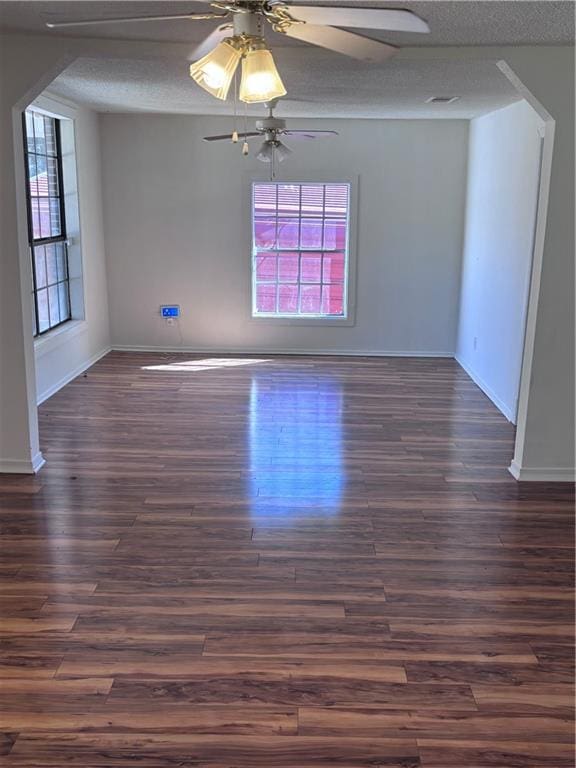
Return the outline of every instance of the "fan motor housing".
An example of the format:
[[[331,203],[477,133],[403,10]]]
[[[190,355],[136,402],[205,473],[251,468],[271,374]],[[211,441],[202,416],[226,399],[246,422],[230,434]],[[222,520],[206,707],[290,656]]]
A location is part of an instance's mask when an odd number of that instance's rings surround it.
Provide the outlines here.
[[[281,131],[285,129],[285,120],[273,117],[268,117],[263,119],[256,121],[256,130],[264,132],[274,132]]]

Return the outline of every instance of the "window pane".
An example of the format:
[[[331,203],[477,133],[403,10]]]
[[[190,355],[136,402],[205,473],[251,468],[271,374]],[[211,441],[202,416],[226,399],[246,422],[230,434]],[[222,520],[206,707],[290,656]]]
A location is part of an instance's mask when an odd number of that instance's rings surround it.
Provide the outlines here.
[[[349,190],[347,185],[343,184],[331,184],[326,186],[325,197],[325,212],[327,216],[338,216],[345,217],[348,209],[348,202]]]
[[[28,152],[35,152],[34,133],[34,119],[32,114],[29,110],[25,114],[26,132],[27,148]]]
[[[47,193],[51,196],[57,197],[59,195],[58,172],[58,168],[57,159],[48,157],[47,160]]]
[[[36,246],[34,249],[35,271],[36,277],[36,284],[37,288],[43,288],[47,286],[46,274],[45,251],[44,246]]]
[[[37,172],[36,159],[36,155],[28,155],[28,165],[29,187],[29,194],[32,196],[38,196]]]
[[[271,249],[276,247],[276,221],[275,217],[260,218],[255,220],[254,225],[254,243],[256,248],[260,250]]]
[[[276,211],[277,189],[277,185],[273,184],[258,184],[254,186],[254,213],[256,216]]]
[[[344,269],[345,265],[343,252],[336,254],[324,254],[322,265],[322,282],[325,283],[344,282]]]
[[[48,304],[47,289],[44,289],[37,292],[38,320],[38,329],[40,333],[48,329],[50,326],[48,308]]]
[[[68,291],[68,282],[58,284],[59,299],[60,311],[60,323],[70,318],[70,313]]]
[[[258,284],[256,287],[256,308],[258,312],[265,313],[272,313],[276,311],[276,284]]]
[[[301,285],[301,304],[300,311],[304,314],[320,314],[321,306],[321,286],[317,285]]]
[[[48,288],[49,312],[50,326],[56,325],[60,322],[59,307],[58,291],[58,287],[59,286],[55,285]]]
[[[49,198],[50,216],[50,236],[55,237],[61,235],[60,205],[60,198]]]
[[[323,223],[321,219],[303,219],[301,222],[301,247],[304,249],[318,249],[322,248],[322,225]]]
[[[34,131],[34,143],[35,151],[40,154],[46,154],[46,143],[44,135],[44,116],[37,113],[33,113]]]
[[[299,256],[297,253],[293,254],[289,254],[279,255],[278,264],[279,273],[278,278],[279,282],[285,283],[298,282],[299,260]]]
[[[302,216],[321,215],[323,211],[324,193],[324,185],[302,185],[301,190],[301,210]]]
[[[270,281],[275,281],[277,276],[277,259],[275,255],[259,255],[256,258],[256,274],[257,280]]]
[[[39,197],[38,202],[40,221],[40,235],[43,239],[51,236],[50,213],[50,200],[46,197]]]
[[[38,332],[37,325],[36,312],[35,299],[35,295],[33,291],[32,297],[33,299],[31,303],[31,319],[33,331],[33,335],[36,336]]]
[[[44,120],[44,127],[46,143],[46,148],[47,154],[51,155],[56,156],[57,152],[56,144],[55,125],[55,120],[51,118],[45,117]]]
[[[299,231],[299,223],[298,219],[283,218],[278,220],[278,249],[298,249]]]
[[[49,285],[56,283],[58,280],[58,275],[56,255],[56,249],[54,245],[45,245],[46,260],[47,280]]]
[[[346,219],[326,219],[324,226],[324,242],[323,247],[327,250],[343,250],[346,246]]]
[[[324,285],[322,289],[322,313],[330,315],[343,315],[343,284],[333,284],[331,285]]]
[[[279,285],[279,305],[278,309],[279,313],[294,314],[298,312],[298,285]]]
[[[32,198],[30,203],[31,211],[33,234],[33,239],[37,239],[41,238],[40,213],[40,200],[37,198]]]
[[[314,283],[321,283],[321,256],[315,256],[303,255],[301,261],[301,282]]]
[[[62,281],[67,279],[66,248],[65,243],[56,243],[54,247],[56,255],[57,273],[57,277],[58,281]]]
[[[279,184],[278,187],[278,214],[281,216],[297,217],[299,212],[300,198],[300,194],[299,185]]]

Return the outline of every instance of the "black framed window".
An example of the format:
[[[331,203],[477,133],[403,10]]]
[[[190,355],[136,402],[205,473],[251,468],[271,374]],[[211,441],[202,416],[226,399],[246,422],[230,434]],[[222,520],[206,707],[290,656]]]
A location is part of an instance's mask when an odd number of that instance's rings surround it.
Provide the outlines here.
[[[68,261],[64,204],[60,120],[33,110],[26,110],[23,117],[24,145],[26,162],[28,225],[33,281],[35,336],[41,335],[71,319]]]

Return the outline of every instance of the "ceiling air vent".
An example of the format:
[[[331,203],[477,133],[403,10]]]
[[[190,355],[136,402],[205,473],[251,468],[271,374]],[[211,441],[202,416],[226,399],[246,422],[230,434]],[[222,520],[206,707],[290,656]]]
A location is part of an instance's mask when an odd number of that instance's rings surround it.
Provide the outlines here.
[[[450,104],[456,101],[461,97],[457,96],[434,96],[427,99],[425,103],[442,104]]]

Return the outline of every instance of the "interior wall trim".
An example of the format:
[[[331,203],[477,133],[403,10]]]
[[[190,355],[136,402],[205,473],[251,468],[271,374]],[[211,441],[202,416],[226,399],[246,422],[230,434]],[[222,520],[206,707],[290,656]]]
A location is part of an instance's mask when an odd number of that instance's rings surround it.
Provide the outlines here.
[[[41,452],[39,450],[31,460],[11,459],[0,459],[0,474],[34,474],[39,471],[46,462]]]
[[[280,350],[276,348],[250,347],[223,347],[169,346],[137,345],[123,345],[113,344],[111,348],[113,351],[134,352],[159,352],[201,354],[266,354],[278,356],[284,355],[331,356],[349,356],[398,357],[447,358],[454,358],[454,351],[385,350],[331,349],[320,349],[284,348]]]
[[[511,423],[516,424],[517,404],[510,405],[506,403],[500,398],[496,394],[476,373],[461,357],[455,354],[455,359],[466,373]]]
[[[576,481],[576,469],[571,467],[549,467],[545,468],[527,467],[520,467],[514,459],[509,467],[509,471],[515,479],[519,481],[538,482],[561,482],[572,483]]]

